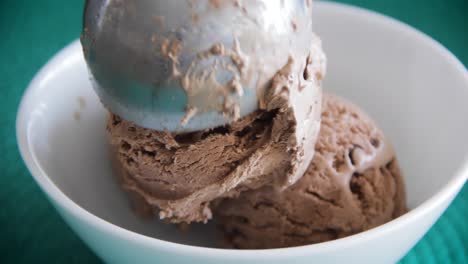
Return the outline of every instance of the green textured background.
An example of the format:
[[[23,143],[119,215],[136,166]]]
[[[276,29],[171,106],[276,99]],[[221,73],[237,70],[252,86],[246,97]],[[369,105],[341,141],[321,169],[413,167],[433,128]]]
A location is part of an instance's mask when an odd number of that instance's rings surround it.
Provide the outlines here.
[[[39,69],[53,54],[79,36],[83,4],[84,0],[0,0],[0,110],[2,114],[0,118],[0,180],[0,263],[100,263],[100,261],[77,237],[66,225],[51,206],[31,177],[22,162],[17,149],[15,135],[15,117],[20,98],[29,81]],[[343,0],[339,2],[354,4],[392,16],[413,26],[433,37],[447,47],[467,66],[468,62],[468,0]],[[405,263],[468,263],[468,186],[466,185],[450,207],[430,231],[411,251],[401,262]]]

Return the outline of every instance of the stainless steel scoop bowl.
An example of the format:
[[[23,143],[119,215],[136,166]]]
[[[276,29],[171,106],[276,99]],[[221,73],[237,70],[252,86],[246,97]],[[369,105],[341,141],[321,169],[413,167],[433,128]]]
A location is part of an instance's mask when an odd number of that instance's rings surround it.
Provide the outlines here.
[[[110,111],[141,126],[157,130],[180,133],[211,128],[229,123],[233,118],[222,111],[228,98],[231,105],[238,105],[239,118],[259,109],[258,95],[276,71],[284,65],[292,52],[302,57],[310,46],[312,28],[311,1],[305,0],[143,0],[87,0],[85,9],[81,41],[86,61],[89,67],[94,88],[105,106]],[[234,79],[238,82],[237,89],[225,93],[221,90]],[[189,89],[183,80],[197,80],[197,85]],[[233,52],[242,57],[242,65],[232,57]],[[232,53],[219,53],[213,47],[220,47]]]

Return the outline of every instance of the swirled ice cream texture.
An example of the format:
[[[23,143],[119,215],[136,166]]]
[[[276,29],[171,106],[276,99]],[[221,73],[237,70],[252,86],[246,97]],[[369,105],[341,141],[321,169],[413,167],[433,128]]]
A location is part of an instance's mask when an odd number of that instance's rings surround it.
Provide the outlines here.
[[[111,114],[108,123],[108,136],[123,187],[135,198],[137,207],[142,211],[176,223],[185,222],[205,222],[212,217],[211,201],[223,197],[234,197],[245,191],[267,186],[280,190],[295,183],[304,173],[314,154],[314,147],[320,126],[320,118],[322,97],[321,80],[325,73],[326,61],[319,39],[315,37],[309,52],[305,57],[295,57],[291,55],[285,65],[269,79],[267,88],[260,95],[259,110],[222,127],[185,134],[174,134],[146,129]]]

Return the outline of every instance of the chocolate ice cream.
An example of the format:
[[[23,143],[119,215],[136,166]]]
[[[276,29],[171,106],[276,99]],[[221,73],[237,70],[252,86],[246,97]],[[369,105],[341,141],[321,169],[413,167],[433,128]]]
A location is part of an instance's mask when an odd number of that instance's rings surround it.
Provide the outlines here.
[[[269,88],[260,96],[259,110],[239,120],[218,128],[185,134],[166,133],[140,127],[111,113],[108,123],[107,130],[116,168],[119,173],[123,187],[133,196],[137,209],[169,220],[175,223],[205,222],[212,217],[210,203],[217,198],[237,196],[241,192],[267,186],[278,191],[293,184],[303,175],[313,156],[315,143],[319,132],[322,95],[321,81],[325,73],[325,58],[319,39],[315,37],[308,57],[300,60],[290,57],[284,67],[271,78]]]
[[[215,212],[216,219],[225,233],[228,246],[235,248],[252,249],[276,248],[303,245],[327,241],[347,236],[378,226],[399,216],[405,212],[406,206],[404,185],[401,173],[394,152],[382,132],[370,118],[356,106],[336,96],[324,95],[321,130],[315,147],[316,153],[304,176],[296,183],[283,191],[266,186],[256,190],[244,192],[237,198],[228,198],[218,202]]]

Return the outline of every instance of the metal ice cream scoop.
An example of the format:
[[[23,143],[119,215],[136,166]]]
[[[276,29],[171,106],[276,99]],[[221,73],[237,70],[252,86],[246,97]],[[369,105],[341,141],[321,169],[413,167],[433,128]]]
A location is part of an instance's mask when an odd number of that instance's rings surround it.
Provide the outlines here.
[[[285,65],[289,56],[303,58],[310,46],[312,29],[311,0],[129,0],[87,0],[84,15],[83,30],[81,40],[85,58],[91,73],[93,85],[103,104],[112,112],[141,126],[161,131],[186,132],[216,127],[253,112],[259,108],[259,97],[276,71]]]

